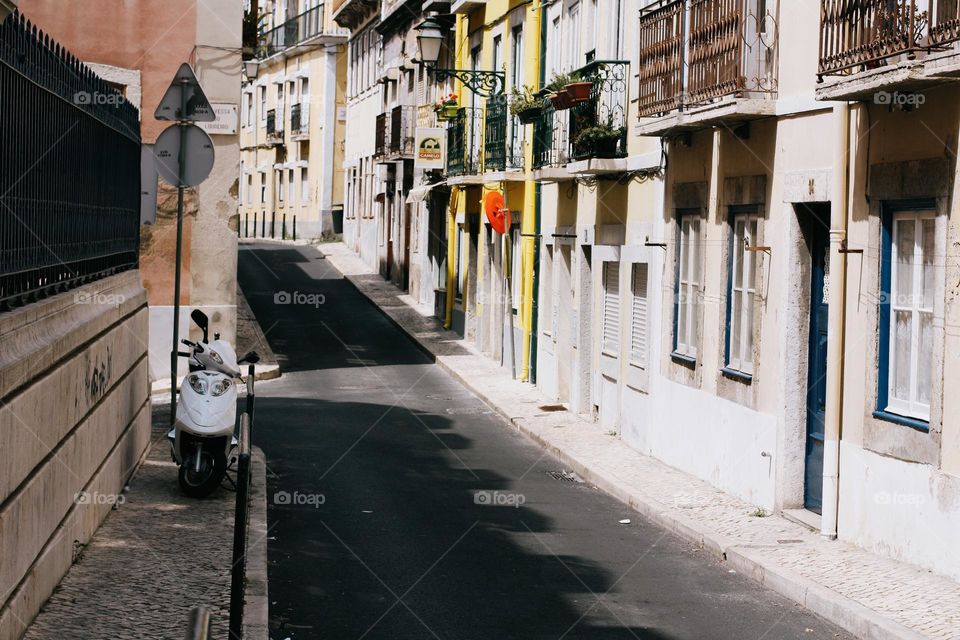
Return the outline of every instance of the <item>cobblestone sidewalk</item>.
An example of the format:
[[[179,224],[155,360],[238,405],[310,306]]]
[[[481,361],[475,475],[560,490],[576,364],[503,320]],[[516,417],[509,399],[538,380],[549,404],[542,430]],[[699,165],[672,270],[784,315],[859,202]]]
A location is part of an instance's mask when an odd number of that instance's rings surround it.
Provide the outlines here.
[[[511,380],[507,373],[456,334],[443,330],[440,324],[410,298],[373,273],[343,244],[325,244],[320,248],[330,262],[424,348],[436,356],[438,362],[517,427],[561,459],[580,475],[665,527],[700,544],[724,558],[732,568],[749,575],[862,638],[960,639],[960,586],[953,581],[839,541],[828,541],[806,528],[780,516],[754,517],[755,508],[693,477],[634,450],[593,424],[567,412],[545,412],[538,408],[546,402],[533,386]]]
[[[209,499],[199,501],[183,496],[178,489],[177,468],[171,460],[166,439],[169,407],[154,407],[152,445],[149,455],[132,480],[120,506],[114,508],[27,631],[25,640],[51,640],[59,637],[74,640],[165,640],[184,637],[190,608],[205,604],[213,615],[213,638],[227,638],[235,493],[221,487]]]

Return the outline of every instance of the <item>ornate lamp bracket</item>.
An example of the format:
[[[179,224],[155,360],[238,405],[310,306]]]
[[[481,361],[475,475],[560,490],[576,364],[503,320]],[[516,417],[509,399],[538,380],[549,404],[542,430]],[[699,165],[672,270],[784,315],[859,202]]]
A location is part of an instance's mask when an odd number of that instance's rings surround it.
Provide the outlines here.
[[[438,83],[452,77],[460,81],[478,96],[489,98],[503,95],[505,86],[505,73],[496,71],[445,69],[431,69]]]

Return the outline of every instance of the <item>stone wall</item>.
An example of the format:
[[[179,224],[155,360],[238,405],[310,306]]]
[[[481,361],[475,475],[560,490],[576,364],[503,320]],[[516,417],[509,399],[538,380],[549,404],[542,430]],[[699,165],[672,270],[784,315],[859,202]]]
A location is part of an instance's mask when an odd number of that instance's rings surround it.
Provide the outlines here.
[[[131,270],[0,315],[0,453],[0,615],[0,640],[19,638],[116,502],[122,500],[121,491],[149,447],[150,417],[147,346],[148,316],[146,297],[138,271]]]

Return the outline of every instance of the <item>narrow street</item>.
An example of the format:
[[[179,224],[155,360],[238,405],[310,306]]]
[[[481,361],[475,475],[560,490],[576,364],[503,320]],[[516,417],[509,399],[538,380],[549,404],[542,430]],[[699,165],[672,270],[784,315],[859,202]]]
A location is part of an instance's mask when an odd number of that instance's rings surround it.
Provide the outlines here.
[[[239,281],[285,372],[280,380],[259,384],[254,440],[267,454],[271,632],[273,638],[544,638],[743,639],[851,637],[807,611],[725,567],[598,490],[563,473],[562,465],[509,427],[466,389],[437,367],[312,248],[265,244],[240,246]]]

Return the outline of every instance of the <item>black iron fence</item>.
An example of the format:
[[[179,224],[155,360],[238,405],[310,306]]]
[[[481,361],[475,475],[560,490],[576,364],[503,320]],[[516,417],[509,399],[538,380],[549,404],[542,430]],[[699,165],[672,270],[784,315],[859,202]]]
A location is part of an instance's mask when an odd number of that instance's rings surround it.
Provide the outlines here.
[[[565,166],[570,160],[569,137],[568,138],[569,111],[556,111],[548,101],[533,124],[533,169]]]
[[[22,304],[138,265],[140,221],[140,140],[138,112],[121,94],[19,14],[15,14],[0,25],[0,310]]]
[[[447,132],[448,149],[447,172],[448,176],[475,175],[479,170],[482,141],[481,133],[482,129],[481,109],[471,107],[461,107],[458,112],[457,116],[449,122]]]
[[[497,171],[522,169],[524,164],[523,151],[523,129],[517,118],[510,114],[506,101],[499,99],[488,100],[485,111],[484,142],[484,170],[489,171]]]

